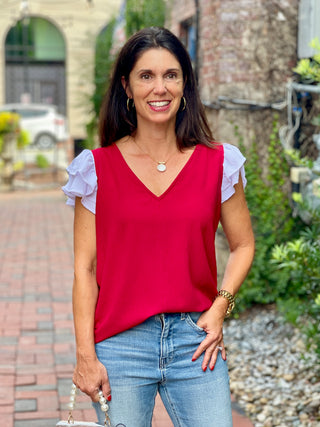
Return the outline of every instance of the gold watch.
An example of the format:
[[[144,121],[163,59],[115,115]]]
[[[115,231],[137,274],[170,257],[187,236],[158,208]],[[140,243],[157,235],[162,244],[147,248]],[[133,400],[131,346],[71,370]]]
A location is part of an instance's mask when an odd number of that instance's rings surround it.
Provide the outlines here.
[[[219,289],[218,296],[220,296],[226,298],[228,301],[228,306],[226,314],[226,317],[230,316],[231,313],[235,306],[235,299],[233,295],[229,292],[227,290],[221,289],[220,291]]]

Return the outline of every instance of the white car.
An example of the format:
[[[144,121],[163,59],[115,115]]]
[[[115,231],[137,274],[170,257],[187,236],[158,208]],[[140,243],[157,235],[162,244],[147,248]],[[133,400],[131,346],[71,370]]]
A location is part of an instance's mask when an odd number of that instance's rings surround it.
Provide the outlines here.
[[[10,104],[6,104],[0,107],[0,111],[14,112],[19,114],[21,127],[24,130],[28,132],[30,138],[30,142],[42,149],[52,148],[56,142],[68,140],[69,136],[68,134],[67,119],[62,115],[58,114],[56,107],[52,105],[40,104],[25,104],[14,103]]]

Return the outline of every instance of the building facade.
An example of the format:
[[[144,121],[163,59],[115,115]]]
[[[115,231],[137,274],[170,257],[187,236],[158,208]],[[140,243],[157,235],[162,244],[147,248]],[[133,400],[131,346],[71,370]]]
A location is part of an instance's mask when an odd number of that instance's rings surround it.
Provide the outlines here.
[[[280,115],[280,120],[286,121],[287,111],[281,104],[286,98],[286,85],[299,56],[309,55],[308,42],[320,29],[315,20],[319,12],[319,0],[167,0],[167,25],[187,46],[197,73],[202,102],[207,106],[207,112],[216,139],[236,143],[234,127],[237,123],[246,143],[256,140],[260,145],[262,154],[270,133],[272,118],[275,111]],[[114,16],[118,16],[123,0],[6,0],[0,0],[0,104],[14,101],[47,102],[57,104],[61,112],[67,115],[71,135],[75,140],[85,137],[85,126],[90,118],[88,99],[92,93],[95,47],[97,37]]]
[[[12,102],[26,102],[54,104],[58,106],[59,111],[68,117],[70,134],[75,139],[85,137],[85,125],[89,120],[90,113],[88,99],[92,92],[96,40],[101,31],[106,27],[111,19],[119,14],[121,0],[49,0],[45,2],[38,0],[0,0],[0,104]]]
[[[186,0],[182,2],[174,0],[170,4],[168,14],[168,25],[176,34],[186,38],[192,47],[193,59],[196,63],[201,98],[206,107],[216,139],[235,143],[234,124],[238,125],[246,141],[256,140],[264,146],[271,124],[273,110],[272,105],[285,100],[286,84],[297,61],[297,45],[299,4],[298,0]],[[285,109],[281,110],[284,118],[286,114]]]

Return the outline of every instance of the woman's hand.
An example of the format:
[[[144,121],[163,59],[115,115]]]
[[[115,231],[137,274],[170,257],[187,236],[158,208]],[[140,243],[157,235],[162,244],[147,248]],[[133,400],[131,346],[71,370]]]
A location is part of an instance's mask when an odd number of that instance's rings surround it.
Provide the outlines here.
[[[104,396],[109,402],[111,399],[111,390],[108,377],[107,371],[103,364],[95,357],[87,358],[89,357],[79,356],[74,372],[73,377],[73,381],[76,386],[83,392],[90,396],[93,402],[99,401],[98,391],[102,390]]]
[[[215,302],[210,309],[202,313],[197,323],[198,326],[203,328],[207,335],[198,347],[191,360],[193,361],[197,360],[203,352],[205,352],[202,364],[202,368],[205,372],[208,366],[213,371],[219,351],[221,351],[222,359],[226,360],[226,353],[223,341],[223,322],[225,314],[225,310],[222,306],[221,309],[217,309]]]

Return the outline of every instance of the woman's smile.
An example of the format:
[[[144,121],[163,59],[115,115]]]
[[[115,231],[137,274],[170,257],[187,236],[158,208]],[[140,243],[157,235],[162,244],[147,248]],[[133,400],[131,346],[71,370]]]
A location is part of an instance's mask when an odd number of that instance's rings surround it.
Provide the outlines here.
[[[170,105],[171,101],[149,101],[148,103],[150,107],[153,111],[167,111]]]

